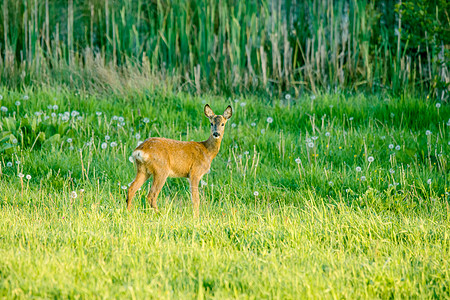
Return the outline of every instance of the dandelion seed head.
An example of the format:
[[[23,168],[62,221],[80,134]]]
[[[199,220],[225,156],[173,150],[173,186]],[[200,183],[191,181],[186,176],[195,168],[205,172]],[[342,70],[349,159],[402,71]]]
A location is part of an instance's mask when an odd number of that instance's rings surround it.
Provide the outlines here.
[[[236,126],[236,123],[232,123],[231,126],[232,128],[236,128],[237,124]]]
[[[427,182],[428,185],[431,185],[432,181],[431,179],[428,179]]]
[[[102,114],[102,112],[101,111],[97,111],[96,114],[99,118]]]
[[[251,124],[252,127],[255,127],[256,125],[255,121],[254,123],[253,121]]]
[[[58,105],[54,104],[56,105],[53,105],[52,109],[55,110],[57,110],[59,108]]]
[[[259,196],[259,192],[258,191],[254,191],[253,195],[256,197]]]
[[[314,143],[313,142],[309,142],[308,145],[308,147],[313,148],[314,147]]]
[[[394,174],[395,172],[395,170],[391,168],[389,171],[390,174]]]
[[[290,100],[291,99],[291,95],[290,94],[286,94],[285,97],[286,100]]]
[[[67,141],[67,143],[72,143],[73,142],[72,138],[68,138]]]
[[[1,106],[0,111],[1,109],[1,111],[6,113],[8,110],[8,108],[4,106]]]
[[[143,122],[147,124],[148,122],[149,124],[150,119],[149,121],[149,117],[148,119],[147,117],[143,119]]]
[[[332,186],[334,185],[333,181],[329,181],[328,183],[331,187]]]
[[[24,174],[23,173],[19,173],[18,176],[19,178],[23,178],[24,176]]]
[[[429,130],[427,130],[426,133],[427,136],[432,134],[433,133]]]
[[[108,145],[106,142],[104,142],[101,144],[101,148],[103,149],[106,149]]]
[[[13,163],[11,162],[7,162],[6,166],[8,167],[12,167],[13,165]]]
[[[273,118],[272,117],[268,117],[266,121],[267,121],[267,123],[271,124],[273,122]]]
[[[299,164],[301,163],[301,159],[299,157],[295,159],[295,161],[298,165]]]
[[[373,156],[369,156],[368,159],[369,162],[373,162],[374,161],[374,157]]]
[[[26,177],[27,180],[30,180],[31,179],[31,175],[27,174]]]
[[[438,110],[441,106],[441,103],[436,103],[436,107]]]
[[[118,145],[117,142],[111,142],[110,145],[110,147],[116,147]]]
[[[20,101],[16,101],[15,104],[16,106],[20,106],[21,102],[20,104]]]
[[[118,116],[118,121],[120,122],[124,122],[124,117],[120,116],[119,118]]]
[[[389,144],[388,148],[389,146],[389,149],[394,149],[394,144]]]
[[[330,135],[330,132],[326,132],[325,135],[325,136],[330,137],[331,133]]]
[[[399,151],[401,148],[400,144],[399,146],[398,144],[395,148],[395,150]]]
[[[361,181],[365,181],[366,180],[366,176],[361,176]]]
[[[106,135],[105,138],[106,141],[110,140],[110,136],[108,135]]]
[[[361,170],[361,167],[357,166],[356,168],[356,172],[361,172],[362,168]]]
[[[240,105],[241,107],[245,107],[246,106],[246,102],[241,102]]]
[[[24,95],[23,98],[23,100],[28,100],[29,98],[29,96],[28,95]]]
[[[261,134],[264,134],[266,132],[265,129],[261,129]]]

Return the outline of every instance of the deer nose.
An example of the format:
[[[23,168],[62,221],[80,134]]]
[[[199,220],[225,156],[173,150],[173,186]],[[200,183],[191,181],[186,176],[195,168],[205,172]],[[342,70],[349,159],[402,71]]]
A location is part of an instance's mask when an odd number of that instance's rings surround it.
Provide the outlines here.
[[[218,137],[221,135],[217,132],[215,132],[214,131],[213,136],[217,138]]]

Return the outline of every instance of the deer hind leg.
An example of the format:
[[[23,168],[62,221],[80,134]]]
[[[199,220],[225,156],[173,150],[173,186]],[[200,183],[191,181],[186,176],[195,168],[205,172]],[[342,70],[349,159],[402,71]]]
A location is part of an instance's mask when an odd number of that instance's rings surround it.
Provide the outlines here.
[[[131,205],[132,199],[134,196],[136,192],[145,182],[149,177],[149,175],[143,170],[138,170],[138,172],[135,179],[128,189],[127,202],[127,209],[129,210],[131,209]]]
[[[159,194],[161,190],[165,183],[168,176],[165,174],[154,174],[153,178],[153,182],[150,190],[147,196],[148,201],[153,209],[157,212],[158,212],[157,202],[156,201]]]

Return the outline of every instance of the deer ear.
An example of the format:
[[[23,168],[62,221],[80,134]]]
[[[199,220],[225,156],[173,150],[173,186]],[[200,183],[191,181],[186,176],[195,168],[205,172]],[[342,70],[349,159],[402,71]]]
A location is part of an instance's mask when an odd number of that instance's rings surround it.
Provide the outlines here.
[[[231,118],[232,114],[232,107],[230,106],[228,106],[224,112],[223,117],[228,120],[229,119]]]
[[[215,115],[214,113],[208,104],[206,104],[204,108],[204,112],[206,116],[206,117],[210,118],[214,116]]]

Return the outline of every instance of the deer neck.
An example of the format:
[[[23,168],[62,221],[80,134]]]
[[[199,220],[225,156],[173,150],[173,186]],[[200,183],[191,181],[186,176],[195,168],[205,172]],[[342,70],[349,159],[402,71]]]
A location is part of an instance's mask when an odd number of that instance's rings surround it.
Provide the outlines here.
[[[220,147],[222,139],[222,136],[218,138],[214,138],[211,134],[208,139],[205,141],[203,143],[208,152],[212,159],[213,158],[218,154]]]

